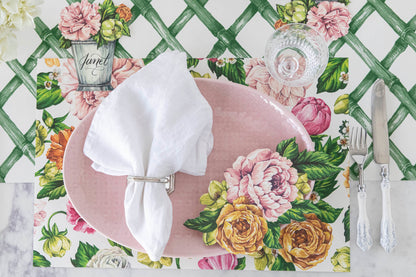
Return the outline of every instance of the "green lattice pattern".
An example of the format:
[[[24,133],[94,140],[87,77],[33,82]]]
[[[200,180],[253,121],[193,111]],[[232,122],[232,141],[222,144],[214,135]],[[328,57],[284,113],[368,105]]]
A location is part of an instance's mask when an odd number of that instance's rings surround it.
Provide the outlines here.
[[[355,16],[351,23],[350,31],[348,35],[330,45],[330,52],[333,57],[346,42],[358,54],[369,67],[371,71],[351,94],[350,106],[350,114],[371,133],[370,119],[357,104],[378,77],[384,79],[390,89],[402,104],[389,121],[389,130],[391,135],[409,113],[416,120],[416,86],[408,93],[397,77],[388,70],[394,61],[409,46],[416,50],[416,36],[414,32],[416,25],[416,17],[412,18],[406,25],[382,0],[369,0]],[[247,7],[231,26],[227,29],[217,20],[204,7],[208,0],[184,0],[187,6],[179,16],[170,26],[166,26],[152,5],[150,0],[131,0],[133,17],[129,24],[133,24],[138,17],[142,16],[148,21],[161,37],[161,41],[149,53],[147,58],[153,58],[167,49],[177,49],[188,53],[175,37],[195,15],[217,39],[207,57],[219,57],[227,50],[237,57],[250,57],[249,53],[240,45],[236,38],[239,33],[250,20],[258,13],[272,28],[279,16],[276,11],[267,0],[251,0]],[[59,58],[68,58],[72,55],[66,50],[59,48],[59,41],[60,33],[57,27],[50,29],[44,24],[40,18],[35,18],[35,30],[42,41],[23,66],[16,60],[6,62],[15,75],[0,92],[0,125],[6,132],[16,146],[0,167],[0,182],[4,182],[6,175],[16,162],[24,156],[34,163],[34,148],[35,128],[34,124],[24,133],[16,126],[2,108],[14,92],[23,84],[33,96],[36,96],[36,81],[29,75],[35,67],[38,59],[43,57],[50,48]],[[378,12],[388,23],[400,37],[393,48],[383,61],[379,62],[354,34],[374,11]],[[391,155],[402,171],[405,177],[409,179],[416,179],[416,169],[391,141]],[[116,56],[120,58],[132,58],[119,42],[116,48]],[[76,0],[66,0],[70,4]],[[371,150],[368,161],[372,159]]]
[[[351,23],[349,33],[344,37],[330,45],[330,52],[333,56],[345,42],[358,54],[371,70],[354,90],[350,94],[350,115],[362,125],[370,135],[372,135],[371,120],[369,117],[358,104],[359,100],[363,97],[378,78],[382,78],[394,96],[400,101],[400,105],[388,122],[389,136],[398,128],[409,114],[416,121],[416,84],[408,92],[397,76],[390,72],[389,69],[397,58],[410,46],[416,52],[416,14],[407,24],[402,20],[385,4],[385,0],[368,0],[361,10],[355,15]],[[377,60],[373,54],[365,47],[355,34],[365,21],[373,12],[377,12],[399,36],[393,47],[382,61]],[[390,140],[390,155],[397,165],[403,174],[405,180],[416,180],[416,165],[412,165],[410,161],[400,150],[392,140]],[[366,167],[373,159],[372,145],[370,145],[368,157],[366,161]],[[353,174],[357,175],[357,168],[355,164],[352,169]]]

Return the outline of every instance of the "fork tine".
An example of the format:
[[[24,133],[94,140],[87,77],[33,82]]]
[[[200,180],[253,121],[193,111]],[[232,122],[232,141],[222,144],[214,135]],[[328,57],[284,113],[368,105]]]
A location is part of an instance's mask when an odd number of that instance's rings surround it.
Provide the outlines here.
[[[360,145],[359,147],[360,149],[364,149],[365,148],[364,143],[365,138],[364,129],[362,128],[360,128],[360,137],[359,141]]]
[[[352,127],[351,132],[351,146],[353,149],[357,149],[357,136],[356,127]]]
[[[359,131],[358,127],[355,127],[355,134],[356,132],[355,139],[355,149],[358,150],[359,148],[359,133],[360,129]]]
[[[367,135],[366,132],[364,128],[361,128],[361,135],[362,135],[360,139],[360,144],[361,142],[360,148],[362,149],[366,149],[366,139]]]
[[[366,131],[365,132],[365,140],[364,141],[366,149],[367,147],[367,141],[368,135]]]

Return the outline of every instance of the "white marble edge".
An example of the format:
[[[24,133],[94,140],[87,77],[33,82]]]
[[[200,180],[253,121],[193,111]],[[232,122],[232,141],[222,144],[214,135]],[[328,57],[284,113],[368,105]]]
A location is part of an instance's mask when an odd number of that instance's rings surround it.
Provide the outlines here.
[[[416,181],[410,181],[392,182],[392,195],[393,215],[397,225],[398,245],[391,254],[385,253],[379,243],[380,234],[379,229],[381,214],[381,193],[378,181],[367,182],[369,216],[372,229],[371,233],[374,239],[374,246],[367,252],[363,252],[355,245],[357,216],[356,183],[351,184],[351,273],[283,272],[261,272],[262,276],[276,276],[276,274],[284,274],[284,276],[355,276],[359,277],[376,275],[389,277],[394,276],[409,276],[409,272],[416,272],[416,237],[412,228],[416,225],[416,219],[413,215],[413,197],[416,193]],[[33,183],[21,183],[17,184],[0,184],[0,195],[5,196],[7,192],[12,207],[8,216],[7,201],[2,201],[0,205],[2,211],[2,215],[6,220],[4,229],[0,231],[0,276],[18,277],[23,276],[73,276],[80,277],[87,276],[91,277],[98,276],[102,277],[121,276],[170,276],[192,276],[197,274],[201,277],[208,276],[252,276],[253,271],[218,271],[172,270],[166,271],[162,270],[116,269],[59,268],[33,268],[32,263],[33,201]]]

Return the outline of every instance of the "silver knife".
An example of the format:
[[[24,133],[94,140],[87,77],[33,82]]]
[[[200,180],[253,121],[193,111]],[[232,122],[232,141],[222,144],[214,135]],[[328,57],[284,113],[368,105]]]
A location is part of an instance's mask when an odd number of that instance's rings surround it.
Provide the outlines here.
[[[387,113],[385,93],[385,85],[383,80],[379,79],[373,84],[371,109],[372,113],[372,129],[373,143],[374,159],[377,164],[380,164],[382,180],[381,182],[382,198],[382,217],[380,229],[381,234],[380,239],[380,244],[389,254],[397,244],[395,226],[391,213],[390,187],[389,174],[389,137],[387,123]]]

